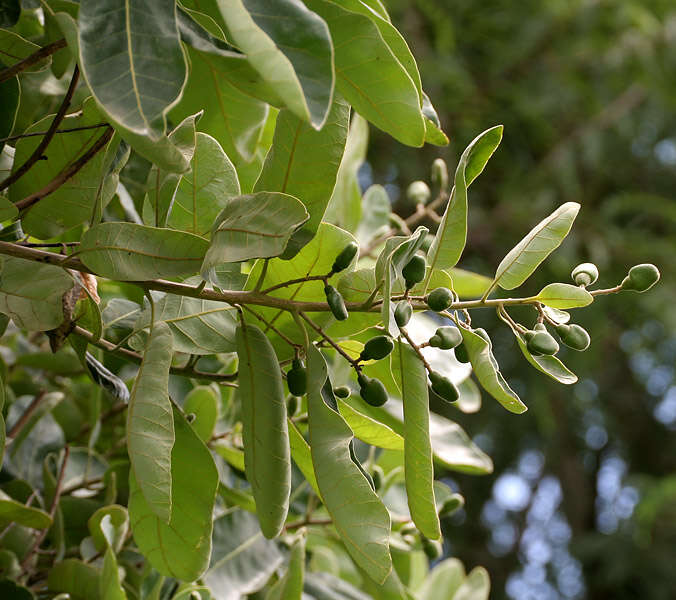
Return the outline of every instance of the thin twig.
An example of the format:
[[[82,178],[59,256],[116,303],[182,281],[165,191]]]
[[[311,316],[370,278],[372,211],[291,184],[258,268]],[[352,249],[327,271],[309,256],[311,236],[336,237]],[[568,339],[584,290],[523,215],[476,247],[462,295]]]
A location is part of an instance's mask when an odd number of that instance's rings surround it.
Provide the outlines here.
[[[278,335],[288,344],[294,348],[300,346],[292,340],[273,325],[266,319],[261,315],[249,307],[243,304],[242,308],[250,313],[263,323],[270,329]]]
[[[100,128],[108,126],[108,123],[97,123],[99,124],[69,128],[58,129],[53,133],[60,134],[80,131]],[[47,130],[42,132],[37,132],[25,133],[2,138],[0,138],[0,143],[9,142],[25,138],[43,136],[47,134]]]
[[[326,282],[329,276],[327,275],[314,275],[290,280],[277,284],[266,289],[261,292],[264,294],[268,294],[273,291],[286,287],[297,284],[304,283],[310,281],[316,281],[318,280]]]
[[[0,191],[7,188],[14,183],[29,171],[36,162],[41,159],[45,150],[53,138],[69,107],[79,80],[79,69],[76,65],[67,91],[60,106],[47,131],[43,138],[33,152],[24,163],[0,183]]]
[[[18,210],[22,211],[28,209],[43,198],[52,193],[82,169],[98,152],[102,150],[112,137],[114,132],[113,128],[108,128],[92,146],[77,160],[69,165],[59,173],[56,177],[40,190],[14,203]]]
[[[13,77],[43,59],[53,54],[67,45],[66,40],[63,38],[41,48],[21,61],[7,68],[0,72],[0,83],[2,83]]]
[[[322,328],[313,322],[306,314],[299,310],[299,315],[324,339],[344,358],[348,361],[356,371],[361,372],[361,368],[358,361],[352,358],[329,336],[324,332]]]
[[[23,428],[44,398],[47,394],[45,390],[39,392],[6,435],[9,440],[14,439]]]
[[[306,526],[320,526],[332,524],[333,522],[331,518],[313,519],[307,519],[303,518],[303,519],[292,522],[284,526],[284,529],[287,531],[294,530]]]
[[[430,365],[422,353],[420,347],[413,341],[405,328],[401,327],[399,329],[402,334],[418,356],[428,373],[432,373],[433,371]]]

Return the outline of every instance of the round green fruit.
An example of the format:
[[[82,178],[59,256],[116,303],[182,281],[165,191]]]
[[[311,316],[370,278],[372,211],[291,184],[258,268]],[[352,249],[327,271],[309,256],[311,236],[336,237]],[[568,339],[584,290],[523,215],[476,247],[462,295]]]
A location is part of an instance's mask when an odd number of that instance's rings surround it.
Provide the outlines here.
[[[656,284],[660,278],[660,273],[656,266],[651,264],[642,264],[633,266],[630,270],[628,274],[622,282],[621,287],[622,290],[635,291],[640,293],[646,291]]]
[[[456,358],[459,362],[464,363],[469,363],[470,359],[465,344],[460,344],[454,349]]]
[[[556,327],[557,334],[563,344],[577,351],[585,351],[589,346],[591,341],[588,332],[582,327],[576,324],[561,324]]]
[[[406,299],[397,303],[394,314],[395,321],[398,327],[405,327],[408,323],[412,315],[412,306]]]
[[[414,181],[407,187],[406,194],[407,197],[414,205],[427,203],[431,195],[431,192],[428,185],[422,181]]]
[[[380,335],[370,339],[366,343],[360,355],[360,360],[381,360],[390,354],[394,347],[392,339],[388,336],[384,335]]]
[[[339,398],[344,399],[350,397],[351,393],[351,389],[347,386],[339,386],[333,389],[333,391],[334,395]]]
[[[307,371],[301,360],[294,358],[291,369],[287,373],[287,383],[290,393],[294,396],[303,396],[307,390]]]
[[[372,473],[371,474],[375,490],[376,491],[381,489],[385,479],[385,475],[383,469],[378,465],[374,465],[372,469]]]
[[[383,405],[388,399],[387,391],[381,381],[375,378],[369,377],[361,373],[358,377],[358,381],[360,388],[360,395],[364,401],[373,406],[378,407]]]
[[[571,276],[576,285],[583,286],[587,286],[592,284],[597,281],[599,274],[598,268],[592,263],[582,263],[574,268],[571,274]]]
[[[333,286],[327,284],[324,289],[328,305],[333,315],[339,322],[347,319],[349,315],[342,296]]]
[[[458,400],[459,396],[458,390],[451,380],[435,372],[431,372],[429,375],[432,390],[440,397],[447,402],[452,403]]]
[[[449,178],[447,165],[443,159],[438,158],[433,161],[431,171],[431,181],[438,187],[440,191],[446,191],[448,188]]]
[[[357,253],[358,251],[358,246],[356,242],[351,242],[339,253],[334,262],[331,271],[333,273],[337,273],[342,271],[348,267]]]
[[[457,327],[444,326],[437,329],[434,335],[430,338],[429,342],[430,346],[437,347],[441,349],[446,350],[454,348],[461,344],[463,339],[461,333]]]
[[[452,304],[453,296],[450,289],[443,287],[439,287],[432,291],[427,298],[427,304],[432,311],[439,312],[444,311]]]
[[[294,395],[290,395],[287,400],[287,414],[290,418],[296,415],[300,407],[300,398]]]
[[[531,354],[540,355],[553,355],[557,353],[559,349],[559,346],[555,339],[548,332],[542,331],[535,331],[533,336],[527,341],[527,349]]]
[[[415,254],[404,267],[402,271],[402,274],[405,280],[406,287],[408,290],[423,280],[425,276],[426,264],[425,258],[420,255]]]
[[[547,332],[547,329],[543,322],[539,322],[535,324],[533,328],[534,331],[542,331]]]
[[[421,538],[422,548],[429,560],[436,560],[442,555],[443,551],[443,547],[441,542],[437,540],[430,540],[422,535]]]

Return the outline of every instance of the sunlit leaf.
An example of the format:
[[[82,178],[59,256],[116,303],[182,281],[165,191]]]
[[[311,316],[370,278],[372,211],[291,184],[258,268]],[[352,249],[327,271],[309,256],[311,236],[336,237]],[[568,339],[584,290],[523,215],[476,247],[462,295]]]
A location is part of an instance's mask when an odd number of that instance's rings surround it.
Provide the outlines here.
[[[586,306],[593,302],[593,296],[585,289],[581,287],[569,284],[559,283],[553,283],[544,287],[535,297],[535,299],[549,307],[557,309],[567,309]]]

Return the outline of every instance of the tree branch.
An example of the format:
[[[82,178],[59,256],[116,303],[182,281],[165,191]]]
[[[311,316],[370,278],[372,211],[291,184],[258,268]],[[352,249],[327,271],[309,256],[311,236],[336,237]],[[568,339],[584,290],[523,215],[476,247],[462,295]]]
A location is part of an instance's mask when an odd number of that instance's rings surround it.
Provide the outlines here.
[[[43,59],[53,54],[67,45],[66,40],[63,38],[41,48],[21,61],[8,68],[7,68],[0,72],[0,83],[4,82],[28,68]]]

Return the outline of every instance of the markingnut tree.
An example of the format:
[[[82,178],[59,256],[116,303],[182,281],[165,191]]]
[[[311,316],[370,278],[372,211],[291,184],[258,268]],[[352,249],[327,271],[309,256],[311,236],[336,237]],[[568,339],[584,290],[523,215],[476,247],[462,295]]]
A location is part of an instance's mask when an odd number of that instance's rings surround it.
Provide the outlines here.
[[[451,182],[445,161],[434,160],[430,180],[412,182],[407,194],[417,211],[405,220],[388,212],[388,198],[379,185],[361,194],[356,173],[364,159],[370,126],[409,146],[449,143],[422,85],[413,55],[380,2],[317,0],[180,0],[43,0],[40,4],[7,0],[0,6],[0,82],[3,106],[0,124],[0,322],[2,334],[0,449],[5,455],[0,490],[0,598],[217,599],[385,598],[486,600],[489,578],[481,566],[466,574],[458,560],[447,558],[430,567],[443,553],[441,519],[462,507],[465,498],[440,480],[447,471],[490,474],[493,462],[452,419],[429,411],[430,393],[468,413],[480,390],[512,413],[526,412],[528,403],[508,385],[494,356],[490,332],[472,325],[474,311],[495,311],[494,327],[508,327],[525,362],[565,386],[578,380],[558,356],[561,344],[583,352],[591,335],[571,320],[571,312],[615,292],[645,292],[660,279],[656,266],[634,265],[621,283],[592,287],[604,276],[589,262],[573,268],[572,282],[552,282],[535,294],[514,292],[566,238],[581,207],[572,201],[554,209],[505,255],[492,278],[459,269],[467,238],[468,190],[503,139],[500,124],[478,134],[461,155]],[[518,306],[532,309],[528,322],[518,322],[509,311]]]

